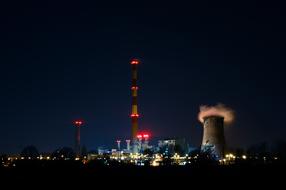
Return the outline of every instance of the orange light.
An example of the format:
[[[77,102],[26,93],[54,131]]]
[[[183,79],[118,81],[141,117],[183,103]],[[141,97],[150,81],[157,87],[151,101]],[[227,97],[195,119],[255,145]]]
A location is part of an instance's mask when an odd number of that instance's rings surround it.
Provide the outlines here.
[[[131,114],[131,117],[139,117],[139,114]]]
[[[138,87],[136,86],[131,87],[132,90],[138,90]]]

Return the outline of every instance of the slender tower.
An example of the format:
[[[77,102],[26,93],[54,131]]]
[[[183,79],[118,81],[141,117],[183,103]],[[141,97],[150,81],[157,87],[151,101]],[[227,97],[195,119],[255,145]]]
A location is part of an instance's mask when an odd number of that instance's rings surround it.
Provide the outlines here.
[[[138,129],[138,116],[139,118],[138,109],[137,93],[138,91],[137,81],[138,73],[137,75],[138,64],[141,62],[137,59],[132,59],[130,63],[131,63],[132,73],[132,84],[131,88],[132,96],[132,111],[131,115],[132,131],[132,140],[135,144],[136,141]]]
[[[121,140],[117,140],[116,143],[117,141],[117,146],[119,152],[121,149],[121,145],[120,147],[121,143]]]
[[[80,137],[80,129],[83,124],[83,122],[79,120],[76,120],[74,123],[74,124],[76,128],[75,143],[75,152],[77,157],[80,157],[81,156],[81,152]]]
[[[126,148],[129,153],[130,149],[130,140],[126,140],[126,146],[127,144]]]

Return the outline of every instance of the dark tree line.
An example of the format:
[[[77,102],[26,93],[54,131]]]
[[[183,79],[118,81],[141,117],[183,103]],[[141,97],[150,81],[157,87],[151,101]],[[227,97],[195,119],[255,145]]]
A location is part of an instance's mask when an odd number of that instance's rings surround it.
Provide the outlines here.
[[[77,156],[76,155],[73,149],[69,147],[62,147],[64,148],[59,148],[52,152],[50,155],[51,158],[62,159],[71,158],[69,159],[73,159]],[[20,154],[20,156],[26,159],[35,159],[39,158],[40,154],[38,150],[35,146],[31,145],[28,146],[23,148],[23,149]],[[81,156],[87,156],[87,150],[85,146],[83,146],[81,150]]]

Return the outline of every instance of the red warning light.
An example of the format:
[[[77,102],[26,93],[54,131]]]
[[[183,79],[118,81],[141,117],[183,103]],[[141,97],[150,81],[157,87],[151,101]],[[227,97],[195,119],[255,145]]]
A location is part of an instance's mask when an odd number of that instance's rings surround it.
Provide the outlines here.
[[[147,140],[150,138],[150,135],[145,133],[143,134],[138,134],[137,137],[140,141],[143,137],[146,141]]]
[[[149,134],[145,134],[142,136],[146,139],[150,138],[149,137]]]
[[[138,90],[138,87],[136,86],[131,87],[132,90]]]
[[[131,114],[131,117],[139,117],[139,114]]]
[[[139,64],[139,60],[137,59],[133,59],[131,62],[132,65],[136,65]]]
[[[83,121],[79,120],[77,120],[73,123],[78,127],[80,127],[83,123]]]

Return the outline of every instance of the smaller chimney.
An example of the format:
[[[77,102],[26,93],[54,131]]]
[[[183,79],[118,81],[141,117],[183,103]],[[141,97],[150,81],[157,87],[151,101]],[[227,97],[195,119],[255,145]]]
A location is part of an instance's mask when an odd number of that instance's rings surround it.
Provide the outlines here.
[[[117,142],[118,150],[119,152],[120,150],[120,145],[121,141],[119,140],[115,141]]]
[[[127,151],[130,151],[130,143],[131,141],[130,140],[126,140],[127,147]]]

